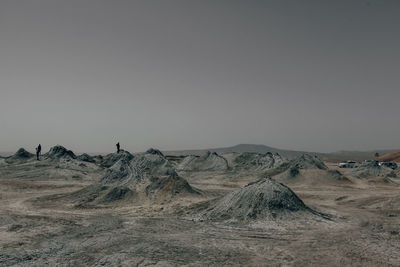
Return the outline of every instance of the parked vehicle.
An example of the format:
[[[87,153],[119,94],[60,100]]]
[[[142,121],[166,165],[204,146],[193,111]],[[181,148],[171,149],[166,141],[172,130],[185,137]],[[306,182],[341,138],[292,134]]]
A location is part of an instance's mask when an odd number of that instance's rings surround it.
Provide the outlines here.
[[[339,168],[354,168],[358,167],[358,163],[354,161],[349,161],[345,162],[342,162],[338,164]]]
[[[394,170],[398,168],[398,167],[397,163],[393,162],[380,162],[379,164],[380,166],[384,166],[390,168]]]

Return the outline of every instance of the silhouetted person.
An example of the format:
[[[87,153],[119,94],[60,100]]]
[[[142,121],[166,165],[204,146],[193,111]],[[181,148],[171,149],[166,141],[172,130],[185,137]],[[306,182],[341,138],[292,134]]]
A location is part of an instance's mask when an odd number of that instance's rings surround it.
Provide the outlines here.
[[[39,157],[41,153],[41,146],[40,143],[36,149],[36,152],[37,160],[39,160]]]
[[[120,146],[119,141],[116,145],[117,149],[117,153],[121,152],[120,151]]]

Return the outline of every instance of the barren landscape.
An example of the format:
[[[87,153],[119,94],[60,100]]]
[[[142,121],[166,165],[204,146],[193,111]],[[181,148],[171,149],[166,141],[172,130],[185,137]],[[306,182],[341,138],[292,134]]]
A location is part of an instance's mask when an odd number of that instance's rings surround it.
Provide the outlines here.
[[[305,155],[290,159],[271,153],[230,153],[224,154],[210,153],[200,156],[164,156],[159,150],[151,149],[144,153],[131,154],[125,151],[101,156],[76,156],[73,152],[59,146],[53,148],[38,161],[28,152],[21,150],[11,157],[0,159],[0,266],[166,266],[235,266],[239,265],[270,266],[400,266],[400,179],[395,173],[359,178],[355,169],[338,169],[334,163],[323,162],[315,156]]]

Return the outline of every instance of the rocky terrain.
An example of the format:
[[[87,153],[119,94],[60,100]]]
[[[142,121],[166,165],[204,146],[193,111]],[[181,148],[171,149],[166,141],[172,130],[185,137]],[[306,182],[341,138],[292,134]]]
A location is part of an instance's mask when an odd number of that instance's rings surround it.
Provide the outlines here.
[[[314,155],[303,154],[287,159],[275,153],[238,152],[220,153],[209,152],[199,156],[169,156],[155,149],[133,154],[126,151],[99,156],[79,155],[61,146],[55,146],[42,156],[40,161],[31,153],[22,148],[8,158],[0,158],[0,266],[7,266],[239,266],[398,266],[400,262],[400,235],[399,231],[400,211],[400,180],[395,172],[375,171],[376,166],[364,166],[358,169],[338,169],[336,165],[322,160]]]

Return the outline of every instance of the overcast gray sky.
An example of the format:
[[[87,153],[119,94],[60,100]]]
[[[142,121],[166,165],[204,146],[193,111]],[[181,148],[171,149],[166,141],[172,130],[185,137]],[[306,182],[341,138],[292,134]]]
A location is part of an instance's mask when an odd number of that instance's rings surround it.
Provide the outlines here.
[[[220,147],[244,143],[264,144],[280,148],[315,151],[358,150],[400,147],[399,99],[400,95],[400,1],[360,1],[352,0],[278,1],[163,0],[123,1],[47,0],[0,0],[0,151],[14,151],[21,146],[31,150],[40,142],[46,152],[50,146],[61,144],[78,152],[107,152],[115,149],[115,142],[120,141],[123,148],[133,151],[141,151],[151,147],[168,150]]]

